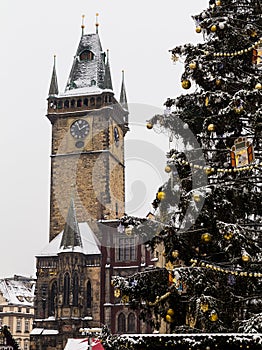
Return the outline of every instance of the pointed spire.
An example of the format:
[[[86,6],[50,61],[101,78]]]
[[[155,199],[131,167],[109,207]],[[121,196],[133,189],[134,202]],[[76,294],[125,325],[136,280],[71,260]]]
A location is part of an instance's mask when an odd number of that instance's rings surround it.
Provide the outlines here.
[[[99,14],[97,12],[96,14],[96,34],[98,34],[98,30],[99,26],[98,18]]]
[[[105,72],[104,83],[104,87],[105,89],[109,89],[113,90],[113,88],[111,76],[109,60],[109,50],[107,50],[107,61],[105,65]]]
[[[82,15],[82,23],[81,27],[82,31],[82,37],[84,35],[84,31],[85,27],[84,23],[85,15]]]
[[[49,96],[53,95],[57,95],[59,94],[57,78],[56,69],[56,55],[54,55],[54,62],[52,75],[49,91]]]
[[[74,247],[83,247],[79,228],[76,216],[76,214],[73,196],[72,197],[70,202],[70,206],[69,208],[66,222],[60,246],[61,249],[66,249],[70,248],[74,249]]]
[[[124,80],[124,70],[122,70],[122,83],[120,97],[120,101],[119,101],[122,107],[127,111],[128,111],[128,106],[126,92]]]

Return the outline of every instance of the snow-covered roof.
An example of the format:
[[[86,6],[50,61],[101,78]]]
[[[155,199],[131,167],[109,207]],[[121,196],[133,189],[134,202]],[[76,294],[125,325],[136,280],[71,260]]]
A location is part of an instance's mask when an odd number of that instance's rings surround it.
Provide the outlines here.
[[[8,304],[24,306],[28,306],[32,307],[33,305],[34,297],[35,281],[30,279],[21,279],[11,278],[8,278],[0,280],[0,292],[6,300]]]
[[[96,236],[87,222],[77,224],[79,225],[79,230],[82,243],[82,246],[62,247],[61,249],[61,242],[63,235],[64,230],[53,239],[41,252],[37,257],[46,256],[56,256],[62,252],[78,252],[82,253],[86,255],[100,255],[101,251],[99,247],[99,243]]]
[[[65,350],[84,350],[88,349],[89,342],[88,338],[76,339],[69,338],[64,349]],[[95,350],[103,350],[104,348],[98,339],[94,339],[94,337],[91,342],[92,349]]]

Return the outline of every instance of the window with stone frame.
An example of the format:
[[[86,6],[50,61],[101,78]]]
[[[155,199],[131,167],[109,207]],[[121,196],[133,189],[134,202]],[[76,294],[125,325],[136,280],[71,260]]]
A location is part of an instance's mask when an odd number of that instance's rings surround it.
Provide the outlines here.
[[[87,308],[91,308],[92,306],[92,293],[91,282],[89,281],[87,282],[86,295],[86,306]]]
[[[126,318],[124,313],[120,313],[118,317],[117,322],[118,324],[117,325],[118,333],[125,333],[126,331]]]
[[[17,318],[16,323],[16,331],[17,333],[21,332],[22,326],[22,319],[21,318]]]
[[[137,246],[135,237],[132,237],[120,236],[118,239],[116,250],[116,261],[135,261],[137,258]]]
[[[78,306],[79,287],[79,280],[77,272],[76,271],[73,275],[73,306]]]
[[[136,318],[134,313],[130,313],[128,316],[128,333],[136,333]]]
[[[65,306],[69,306],[70,294],[70,276],[68,272],[66,274],[65,272],[64,278],[63,295],[63,305]]]

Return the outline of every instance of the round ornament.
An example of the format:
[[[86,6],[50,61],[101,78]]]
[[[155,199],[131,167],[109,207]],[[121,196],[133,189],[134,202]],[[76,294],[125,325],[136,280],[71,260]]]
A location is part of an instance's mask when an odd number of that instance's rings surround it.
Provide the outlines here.
[[[194,193],[193,198],[195,202],[200,202],[201,199],[199,194],[195,194]]]
[[[202,30],[200,26],[197,26],[195,30],[197,34],[198,33],[201,33]]]
[[[192,62],[189,64],[189,68],[192,70],[196,69],[197,65],[196,62]]]
[[[216,311],[214,310],[213,310],[210,315],[209,318],[211,322],[217,322],[218,320],[218,315]]]
[[[255,86],[255,89],[259,89],[258,90],[262,89],[262,84],[261,83],[257,83]]]
[[[221,86],[222,81],[220,80],[222,79],[216,79],[215,83],[217,87]]]
[[[210,242],[212,238],[212,237],[209,233],[205,233],[201,235],[201,240],[206,243]]]
[[[245,252],[242,256],[242,261],[245,262],[249,262],[250,258],[250,256],[246,253]]]
[[[209,310],[209,304],[204,302],[200,304],[200,307],[201,311],[206,312]]]
[[[184,80],[181,82],[182,86],[182,88],[187,89],[189,89],[191,86],[191,82],[190,81],[186,79],[187,80]]]
[[[166,322],[171,323],[175,322],[173,321],[175,320],[171,317],[173,316],[167,315],[165,317]]]
[[[179,251],[178,250],[174,250],[173,252],[172,250],[172,256],[173,258],[177,258],[179,255]]]
[[[215,125],[213,124],[209,124],[207,129],[208,129],[209,132],[214,132],[215,130]]]
[[[168,173],[170,173],[172,169],[171,168],[168,164],[165,168],[165,172]]]
[[[224,238],[227,240],[231,240],[233,236],[233,233],[232,232],[228,232],[224,234]]]
[[[210,29],[212,33],[213,32],[216,32],[217,28],[217,26],[216,25],[212,25]]]
[[[239,107],[234,108],[235,113],[237,114],[241,114],[242,113],[244,109],[243,106],[239,106]]]
[[[175,312],[174,310],[170,308],[170,309],[167,310],[167,315],[171,316],[172,318],[174,316]]]
[[[161,201],[162,200],[164,200],[166,196],[165,192],[161,192],[163,191],[157,193],[157,199]]]
[[[216,1],[216,6],[221,6],[221,1],[219,0]]]
[[[154,126],[150,123],[147,123],[146,126],[148,129],[152,129],[153,127]]]

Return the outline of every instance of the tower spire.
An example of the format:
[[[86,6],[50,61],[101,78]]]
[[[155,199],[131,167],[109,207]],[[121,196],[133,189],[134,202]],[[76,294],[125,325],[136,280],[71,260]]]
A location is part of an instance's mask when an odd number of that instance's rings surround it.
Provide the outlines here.
[[[84,35],[84,31],[85,27],[84,23],[85,15],[82,15],[82,23],[81,27],[82,31],[82,37]]]
[[[49,96],[56,95],[58,95],[59,92],[58,87],[57,77],[56,70],[56,55],[54,55],[54,60],[52,76],[49,90]]]
[[[110,69],[109,58],[109,50],[107,50],[107,60],[105,66],[105,70],[104,87],[105,89],[109,89],[113,90],[111,75]]]
[[[96,34],[98,34],[98,30],[99,24],[98,19],[99,13],[96,13]]]
[[[124,70],[122,70],[122,83],[120,97],[120,101],[119,101],[121,106],[127,111],[128,111],[128,106],[126,92],[124,78]]]
[[[76,214],[74,202],[74,198],[73,196],[71,197],[70,206],[68,212],[67,219],[65,225],[61,242],[60,247],[60,249],[66,249],[71,248],[69,249],[74,249],[74,247],[82,247],[82,242],[79,228],[76,216]]]

